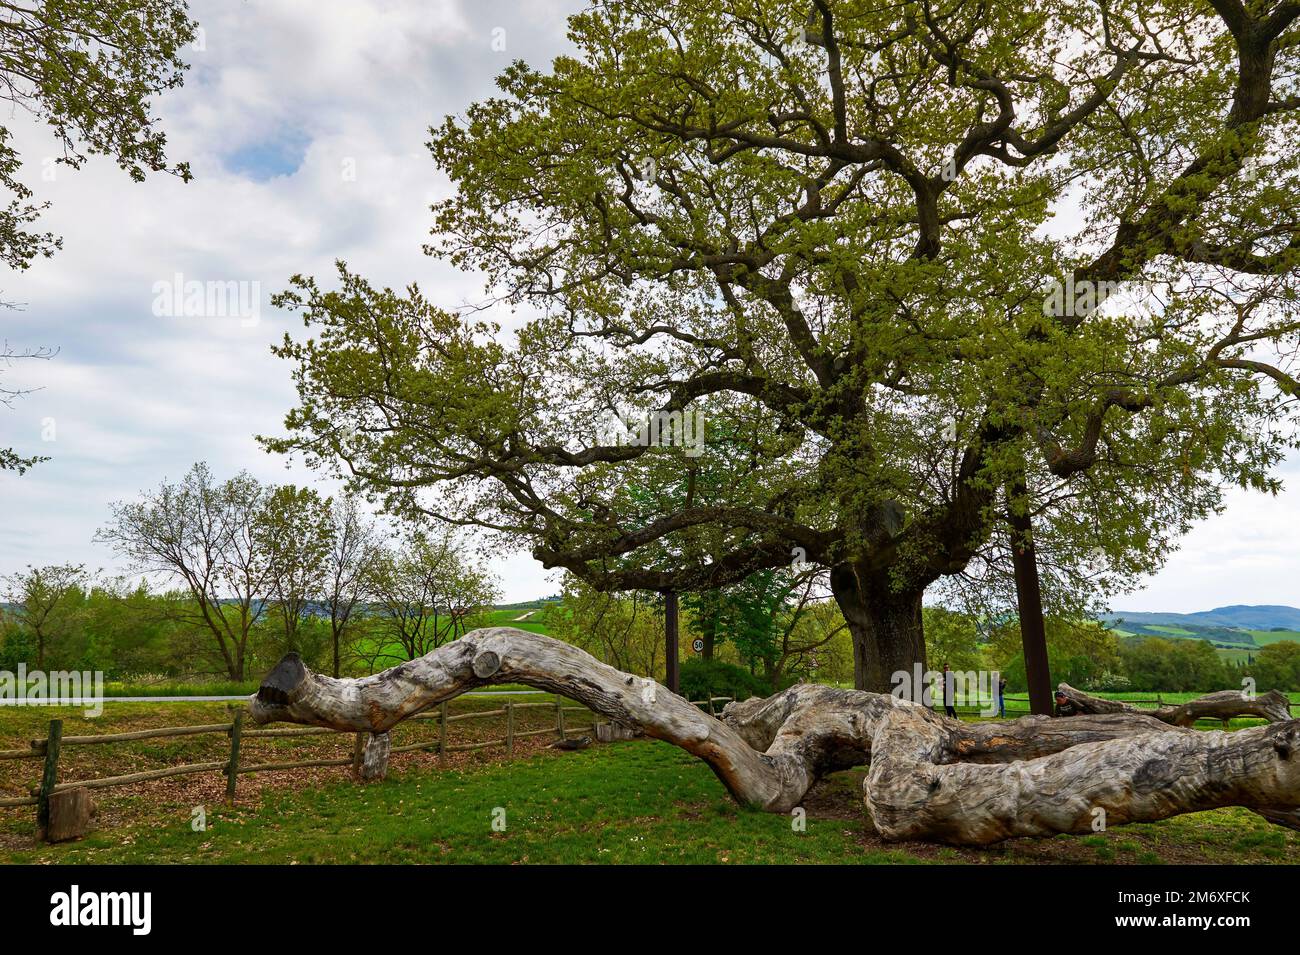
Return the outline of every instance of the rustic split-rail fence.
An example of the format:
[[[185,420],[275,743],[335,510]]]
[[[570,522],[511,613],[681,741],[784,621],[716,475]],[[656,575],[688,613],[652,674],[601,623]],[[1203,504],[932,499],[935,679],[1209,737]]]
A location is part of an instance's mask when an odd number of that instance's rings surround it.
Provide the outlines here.
[[[0,760],[44,760],[41,779],[26,797],[0,798],[0,808],[36,807],[37,829],[43,832],[49,827],[51,798],[62,792],[119,787],[184,775],[219,772],[226,776],[226,800],[234,801],[239,775],[306,768],[351,766],[354,776],[359,777],[367,733],[356,733],[352,756],[283,762],[241,763],[241,744],[245,740],[346,734],[324,727],[244,728],[245,711],[232,708],[231,722],[156,728],[109,734],[63,736],[63,719],[50,719],[46,738],[31,740],[27,748],[0,750]],[[390,747],[390,754],[419,751],[437,752],[445,767],[447,754],[503,747],[507,758],[513,758],[517,740],[551,734],[564,741],[575,727],[566,725],[566,714],[585,714],[589,721],[577,716],[577,726],[589,725],[593,736],[607,736],[589,709],[581,706],[566,706],[558,699],[553,702],[519,703],[507,701],[500,708],[454,714],[448,712],[448,703],[441,703],[436,711],[414,715],[408,721],[437,721],[438,738]],[[59,782],[59,760],[64,747],[121,743],[207,734],[225,734],[229,740],[229,756],[224,760],[194,763],[92,779]],[[457,722],[505,717],[505,736],[496,739],[458,744],[449,742],[449,727]],[[522,710],[553,709],[555,725],[535,730],[517,731],[516,716]],[[691,703],[715,713],[718,705],[731,701],[733,697],[711,697]]]
[[[226,800],[234,801],[240,775],[307,768],[350,766],[355,777],[360,778],[367,733],[356,733],[351,756],[272,762],[241,762],[241,743],[250,740],[335,735],[348,735],[325,727],[244,728],[244,710],[232,707],[231,721],[222,723],[154,728],[110,734],[63,736],[63,719],[50,719],[45,739],[31,739],[27,748],[0,750],[0,760],[44,760],[40,782],[30,789],[30,796],[0,798],[0,808],[36,807],[38,832],[47,833],[51,820],[51,800],[61,793],[126,786],[171,777],[216,772],[226,776]],[[445,767],[447,754],[503,747],[507,758],[513,758],[517,740],[552,735],[564,741],[574,727],[566,725],[566,714],[586,714],[575,718],[576,725],[590,725],[591,735],[604,740],[621,737],[618,727],[600,723],[587,707],[565,705],[558,698],[552,702],[518,703],[508,700],[499,708],[451,714],[445,701],[434,711],[414,715],[409,721],[437,721],[438,737],[390,747],[389,754],[420,751],[436,752]],[[220,733],[229,737],[228,758],[83,780],[59,781],[59,763],[64,747],[120,743]],[[448,740],[452,723],[505,717],[505,736],[484,741],[453,743]],[[553,709],[555,724],[540,729],[521,731],[516,728],[516,717],[522,710]],[[733,697],[711,697],[692,703],[713,713]],[[979,712],[990,701],[964,701],[956,706],[959,714]],[[1128,703],[1165,705],[1159,696],[1148,700],[1130,699]],[[1028,698],[1005,696],[1006,704],[1028,703]],[[1019,711],[1019,706],[1007,706],[1008,710]]]

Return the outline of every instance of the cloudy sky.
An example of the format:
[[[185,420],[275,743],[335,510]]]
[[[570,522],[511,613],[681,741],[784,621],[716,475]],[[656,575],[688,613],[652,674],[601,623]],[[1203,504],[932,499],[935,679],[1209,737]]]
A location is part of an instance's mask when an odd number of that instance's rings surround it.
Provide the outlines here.
[[[60,353],[50,362],[26,363],[5,371],[5,386],[41,388],[0,414],[0,446],[53,457],[21,478],[0,471],[0,575],[30,563],[75,562],[117,570],[112,554],[90,541],[113,500],[125,499],[206,459],[221,477],[243,468],[268,481],[308,478],[260,449],[252,435],[277,432],[293,398],[287,366],[270,356],[269,346],[301,321],[271,308],[267,299],[295,272],[314,273],[329,282],[334,259],[342,258],[374,283],[401,286],[415,279],[437,302],[452,306],[480,299],[482,285],[421,255],[431,220],[426,207],[449,189],[424,149],[428,125],[495,91],[492,78],[514,57],[541,65],[564,48],[564,17],[577,0],[392,0],[198,0],[190,5],[203,30],[184,88],[159,101],[172,160],[189,160],[195,177],[188,185],[163,175],[135,185],[109,161],[41,178],[53,140],[20,115],[7,119],[26,162],[23,178],[53,204],[41,226],[64,236],[64,250],[21,274],[0,277],[0,300],[21,304],[21,311],[0,313],[0,338],[17,347],[55,346]],[[1226,515],[1200,525],[1146,590],[1119,601],[1119,609],[1193,611],[1231,603],[1299,604],[1300,556],[1292,536],[1300,521],[1300,494],[1291,489],[1279,499],[1233,492]],[[261,302],[256,317],[205,318],[155,314],[155,285],[179,274],[186,280],[239,282]],[[505,554],[495,565],[506,600],[530,599],[554,591],[555,583],[529,556]],[[1300,465],[1286,468],[1290,485],[1300,483]]]

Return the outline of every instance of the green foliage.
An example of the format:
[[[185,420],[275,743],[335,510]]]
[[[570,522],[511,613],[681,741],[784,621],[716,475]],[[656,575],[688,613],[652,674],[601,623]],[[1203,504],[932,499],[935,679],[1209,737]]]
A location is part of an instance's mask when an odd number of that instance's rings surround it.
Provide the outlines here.
[[[24,571],[2,578],[9,600],[15,605],[14,624],[28,633],[35,648],[35,664],[41,668],[56,658],[75,659],[86,649],[75,642],[83,632],[79,625],[84,613],[88,575],[83,565],[62,565],[28,566]]]
[[[245,470],[223,481],[216,480],[206,462],[198,462],[176,483],[163,482],[153,491],[144,493],[140,500],[112,503],[109,523],[95,534],[96,541],[109,545],[137,571],[159,573],[187,591],[193,613],[190,619],[198,631],[206,628],[210,641],[203,654],[207,659],[218,658],[231,680],[244,680],[250,634],[268,607],[267,594],[273,567],[262,524],[271,491]]]
[[[89,155],[111,156],[133,180],[142,181],[148,171],[167,171],[189,180],[188,163],[169,166],[165,153],[166,138],[151,111],[151,98],[181,84],[186,67],[180,58],[182,47],[194,39],[197,25],[189,18],[184,0],[33,0],[31,4],[5,6],[6,22],[0,40],[0,69],[4,90],[0,97],[48,124],[62,154],[51,160],[58,165],[80,169]],[[0,259],[12,268],[25,268],[36,255],[51,255],[61,242],[50,234],[35,235],[26,229],[46,206],[31,203],[32,191],[15,178],[21,162],[7,127],[0,126],[0,186],[14,197],[0,213]]]
[[[1207,691],[1226,688],[1233,682],[1213,646],[1207,642],[1198,640],[1167,640],[1159,638],[1147,638],[1139,640],[1125,639],[1120,650],[1125,670],[1134,690],[1171,691]]]
[[[796,610],[795,591],[798,586],[797,575],[789,570],[761,570],[733,585],[687,593],[682,597],[681,606],[689,615],[689,626],[706,641],[706,648],[731,643],[742,661],[774,666],[780,652],[780,636],[790,614]]]
[[[1277,690],[1288,691],[1300,690],[1300,643],[1293,641],[1279,641],[1264,647],[1255,654],[1253,664],[1247,668],[1248,675],[1254,677],[1259,691]]]
[[[547,610],[546,623],[551,635],[579,647],[599,659],[623,671],[664,679],[664,621],[662,604],[652,595],[636,592],[629,594],[607,594],[599,592],[576,577],[566,576],[564,580],[563,603]]]
[[[922,611],[927,651],[927,657],[932,669],[939,670],[945,662],[955,671],[978,671],[984,667],[979,640],[979,633],[974,620],[970,615],[939,607],[924,607]]]
[[[0,629],[0,671],[16,672],[20,664],[31,666],[35,660],[37,649],[34,636],[28,631],[16,626],[8,625]]]
[[[1058,618],[1048,618],[1045,622],[1050,674],[1052,683],[1066,682],[1081,689],[1121,689],[1125,677],[1116,637],[1109,631],[1094,622],[1081,623]],[[1017,621],[1009,621],[991,629],[989,653],[996,667],[1007,678],[1010,691],[1020,692],[1027,688],[1027,683],[1020,630]]]
[[[467,559],[464,542],[448,528],[413,529],[399,549],[385,549],[378,553],[368,574],[366,588],[371,597],[369,612],[380,640],[365,658],[370,668],[417,658],[464,634],[472,626],[481,625],[479,619],[497,596],[494,579],[486,570]]]
[[[299,652],[306,659],[317,659],[316,653],[324,647],[306,647],[302,626],[306,612],[314,599],[319,599],[326,584],[327,564],[334,544],[333,500],[322,497],[312,489],[283,484],[265,493],[262,509],[255,517],[250,537],[254,545],[265,554],[266,568],[265,592],[272,604],[270,613],[280,624],[282,653]],[[329,646],[329,634],[326,630],[323,645]]]
[[[614,0],[570,18],[571,51],[542,70],[516,61],[499,76],[499,92],[435,126],[429,149],[455,192],[435,207],[433,255],[486,278],[509,303],[538,302],[537,316],[509,337],[475,310],[456,315],[412,288],[377,288],[340,263],[334,289],[297,275],[277,304],[301,311],[310,334],[276,349],[292,366],[299,399],[271,448],[332,466],[392,504],[475,522],[606,592],[690,592],[732,585],[800,558],[836,571],[837,599],[865,642],[877,624],[911,620],[862,594],[894,592],[904,607],[937,583],[996,620],[1011,605],[1004,490],[1023,473],[1028,487],[1012,506],[1033,515],[1049,614],[1066,618],[1161,566],[1178,534],[1221,505],[1225,486],[1276,490],[1274,467],[1295,443],[1295,380],[1283,370],[1297,329],[1294,225],[1275,225],[1300,194],[1296,98],[1283,95],[1295,66],[1286,18],[1229,26],[1211,4],[1054,5],[1048,14],[1013,4],[969,4],[926,18],[906,4],[818,3],[739,0]],[[707,423],[704,452],[610,439],[598,425],[610,415],[701,414]],[[1126,301],[1117,284],[1131,280],[1159,290],[1145,301]],[[1239,95],[1238,63],[1258,64],[1252,96]],[[1247,159],[1268,159],[1268,176],[1247,174]],[[1277,367],[1243,357],[1281,354]]]
[[[717,697],[724,696],[742,700],[751,696],[766,697],[775,692],[770,685],[741,666],[717,660],[689,659],[680,664],[680,694],[690,700],[704,700],[710,696]]]

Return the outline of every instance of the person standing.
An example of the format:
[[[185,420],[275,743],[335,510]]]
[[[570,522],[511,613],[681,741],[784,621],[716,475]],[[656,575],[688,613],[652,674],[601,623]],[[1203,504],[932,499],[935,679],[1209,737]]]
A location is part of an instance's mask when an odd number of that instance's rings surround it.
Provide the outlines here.
[[[1000,718],[1005,718],[1005,690],[1007,686],[1007,680],[1000,673],[997,685],[997,703]]]
[[[943,698],[945,714],[950,717],[957,719],[957,714],[955,708],[955,675],[951,670],[949,664],[945,662],[943,666]]]

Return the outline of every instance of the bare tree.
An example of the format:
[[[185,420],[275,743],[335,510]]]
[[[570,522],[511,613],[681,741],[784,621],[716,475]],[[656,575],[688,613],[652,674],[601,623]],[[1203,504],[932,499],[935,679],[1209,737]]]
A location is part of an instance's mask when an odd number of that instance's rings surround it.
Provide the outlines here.
[[[300,624],[324,589],[332,543],[331,515],[333,502],[309,488],[284,485],[267,492],[265,505],[256,518],[254,532],[256,544],[268,556],[266,595],[273,604],[272,614],[281,622],[285,649],[300,651]]]
[[[826,573],[817,569],[802,574],[795,578],[787,595],[787,609],[779,618],[771,655],[764,659],[764,679],[775,689],[789,672],[810,672],[816,669],[817,653],[847,629],[847,622],[827,590]]]
[[[366,519],[354,498],[344,496],[334,501],[330,510],[330,540],[325,562],[323,599],[330,617],[334,677],[340,676],[340,650],[352,627],[354,613],[364,601],[378,549],[374,525]]]
[[[383,551],[375,561],[370,579],[383,638],[373,647],[368,659],[372,667],[381,659],[415,659],[463,635],[469,616],[495,600],[495,589],[489,574],[465,560],[463,555],[465,548],[454,533],[442,530],[426,531],[413,532],[400,551]],[[393,653],[394,644],[401,654]]]
[[[176,485],[164,482],[138,502],[117,502],[111,505],[112,522],[97,532],[94,539],[107,544],[142,571],[160,573],[185,585],[196,606],[188,617],[209,632],[232,681],[244,679],[246,657],[251,629],[265,611],[265,594],[272,566],[257,526],[268,494],[261,484],[245,471],[224,482],[216,483],[207,464],[200,462]]]
[[[17,361],[27,359],[47,360],[57,353],[55,349],[43,348],[16,350],[7,342],[0,343],[0,368],[9,368]],[[47,459],[41,456],[23,457],[11,448],[0,448],[0,471],[9,470],[22,474],[31,466]],[[7,388],[0,384],[0,404],[9,409],[16,398],[29,393],[35,389],[21,389]],[[0,306],[9,307],[6,303],[0,302]]]

